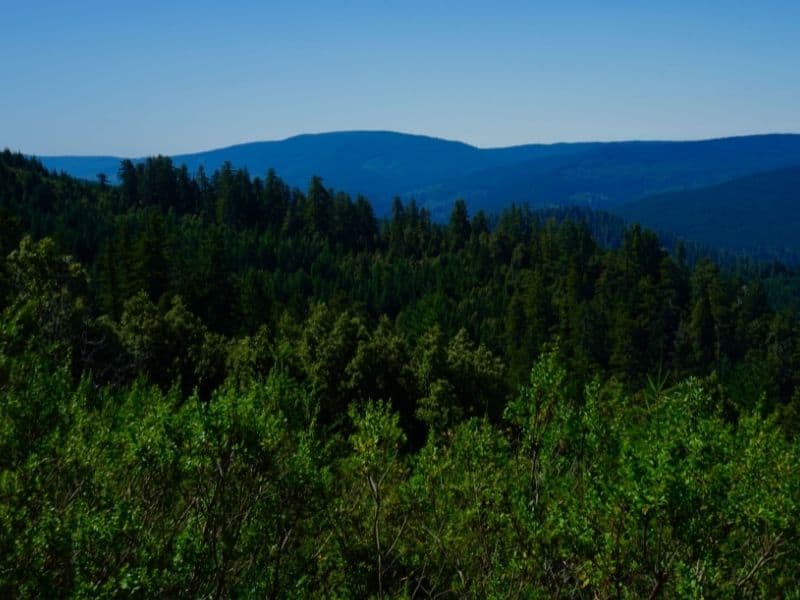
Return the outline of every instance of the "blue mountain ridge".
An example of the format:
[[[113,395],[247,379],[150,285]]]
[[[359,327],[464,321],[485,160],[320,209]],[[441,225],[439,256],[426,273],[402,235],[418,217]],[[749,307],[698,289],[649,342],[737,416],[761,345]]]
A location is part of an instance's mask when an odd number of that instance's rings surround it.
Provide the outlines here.
[[[764,171],[800,164],[800,134],[771,134],[696,141],[641,141],[534,144],[497,148],[479,148],[460,142],[386,131],[353,131],[300,135],[283,140],[246,143],[208,151],[171,156],[174,162],[194,172],[202,165],[209,173],[228,160],[234,167],[247,169],[252,175],[263,175],[272,167],[288,184],[304,189],[313,175],[320,175],[329,187],[369,198],[380,216],[388,211],[393,197],[415,198],[438,218],[446,217],[455,198],[464,197],[472,211],[483,209],[496,212],[513,202],[539,207],[577,204],[607,210],[653,194],[699,188]],[[93,180],[100,172],[115,180],[121,157],[108,156],[40,156],[46,168]]]

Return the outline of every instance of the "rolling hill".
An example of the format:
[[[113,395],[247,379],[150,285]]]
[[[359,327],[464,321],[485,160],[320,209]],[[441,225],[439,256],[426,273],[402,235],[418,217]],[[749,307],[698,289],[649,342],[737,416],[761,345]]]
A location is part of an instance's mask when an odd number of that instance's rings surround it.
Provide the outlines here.
[[[678,142],[632,142],[541,144],[485,149],[458,142],[402,133],[357,131],[302,135],[279,141],[257,142],[172,157],[177,164],[185,164],[193,172],[201,165],[209,172],[227,161],[260,176],[272,167],[290,184],[304,189],[312,175],[322,175],[326,184],[354,195],[363,194],[372,201],[378,214],[386,213],[393,197],[416,198],[440,218],[447,215],[454,199],[464,197],[473,211],[482,208],[495,212],[512,202],[528,203],[535,207],[578,204],[606,210],[651,194],[709,186],[757,172],[800,164],[800,135],[779,134]],[[100,172],[114,178],[120,157],[72,157],[41,157],[45,167],[91,180]]]
[[[800,253],[800,165],[788,168],[759,173],[712,186],[649,196],[617,208],[615,212],[627,220],[639,222],[648,227],[676,233],[688,239],[715,247],[767,258],[790,252]]]

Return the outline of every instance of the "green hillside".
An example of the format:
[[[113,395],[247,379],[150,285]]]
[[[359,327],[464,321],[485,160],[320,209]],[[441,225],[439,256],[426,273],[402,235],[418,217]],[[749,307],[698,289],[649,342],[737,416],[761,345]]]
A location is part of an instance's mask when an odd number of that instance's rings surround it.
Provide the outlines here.
[[[9,598],[98,597],[441,598],[790,597],[800,586],[800,325],[796,312],[772,306],[760,274],[726,269],[704,257],[689,262],[679,247],[671,256],[655,234],[638,226],[625,228],[611,245],[598,243],[616,224],[599,213],[541,213],[513,206],[491,217],[456,201],[443,224],[413,202],[393,201],[389,218],[377,220],[369,201],[329,189],[315,176],[303,191],[289,186],[273,171],[259,178],[227,165],[195,177],[163,157],[121,164],[119,186],[52,174],[35,161],[7,151],[0,154],[0,596]]]

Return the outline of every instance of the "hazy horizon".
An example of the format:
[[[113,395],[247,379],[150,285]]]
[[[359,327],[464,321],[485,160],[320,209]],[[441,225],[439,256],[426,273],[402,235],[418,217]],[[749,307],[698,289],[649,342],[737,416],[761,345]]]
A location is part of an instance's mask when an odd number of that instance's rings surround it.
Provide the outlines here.
[[[102,157],[138,159],[156,155],[175,156],[191,155],[223,150],[252,144],[267,143],[279,143],[295,138],[306,136],[319,136],[350,133],[385,133],[421,137],[456,143],[462,143],[483,150],[490,150],[529,145],[548,145],[594,143],[639,142],[701,142],[743,137],[775,136],[786,135],[800,135],[800,131],[768,131],[695,138],[650,138],[590,139],[539,141],[524,142],[520,144],[511,144],[507,146],[482,146],[470,143],[464,140],[449,138],[423,133],[382,129],[340,130],[309,132],[303,132],[275,139],[255,139],[231,143],[225,143],[218,146],[170,153],[155,151],[150,153],[140,154],[129,153],[125,154],[96,153],[66,154],[49,154],[30,152],[22,148],[7,148],[12,151],[19,152],[31,156],[54,158],[59,157],[63,158]]]

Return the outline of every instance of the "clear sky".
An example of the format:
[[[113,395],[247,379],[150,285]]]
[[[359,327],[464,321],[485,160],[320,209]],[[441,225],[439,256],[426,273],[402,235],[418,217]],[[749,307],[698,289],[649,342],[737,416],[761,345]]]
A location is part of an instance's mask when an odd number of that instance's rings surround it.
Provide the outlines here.
[[[459,139],[482,147],[534,142],[628,139],[692,139],[762,132],[800,132],[800,0],[547,1],[541,2],[376,0],[323,2],[243,1],[207,2],[91,0],[0,0],[0,146],[38,154],[111,154],[131,156],[196,151],[247,141],[284,138],[298,133],[354,129],[388,129]]]

